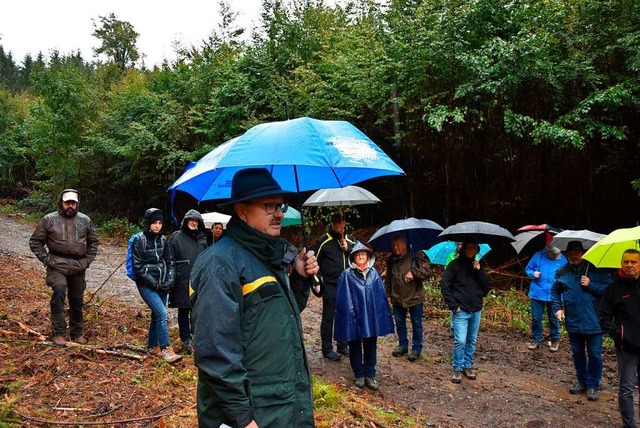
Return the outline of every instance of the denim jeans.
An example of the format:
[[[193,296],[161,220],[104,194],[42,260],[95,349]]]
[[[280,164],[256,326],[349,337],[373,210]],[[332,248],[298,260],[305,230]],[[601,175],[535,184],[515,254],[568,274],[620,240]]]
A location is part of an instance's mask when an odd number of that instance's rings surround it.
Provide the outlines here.
[[[412,326],[412,352],[421,353],[423,346],[423,327],[422,323],[423,305],[421,302],[420,304],[407,308],[399,306],[393,305],[393,311],[400,348],[408,350],[408,335],[406,321],[407,312],[409,312]]]
[[[549,340],[554,341],[560,341],[560,324],[552,310],[552,303],[534,299],[531,299],[531,304],[530,308],[531,312],[531,341],[539,343],[543,341],[543,319],[545,310],[546,308],[547,315],[549,322]]]
[[[453,312],[453,318],[454,340],[452,358],[453,371],[460,372],[463,368],[473,368],[473,357],[475,352],[477,341],[477,337],[480,325],[482,311],[472,312],[461,311],[457,312]]]
[[[83,298],[86,287],[85,277],[84,273],[77,275],[66,275],[48,268],[46,278],[46,284],[52,288],[52,294],[50,302],[52,330],[54,336],[66,336],[66,324],[64,311],[65,305],[65,300],[68,296],[69,306],[69,326],[71,339],[75,339],[83,335]]]
[[[356,378],[367,377],[373,378],[376,374],[377,350],[377,336],[354,340],[348,342],[350,363],[353,371]]]
[[[138,290],[142,298],[151,310],[151,321],[148,336],[148,348],[153,348],[158,346],[162,349],[171,346],[168,331],[167,309],[166,305],[168,296],[165,292],[161,294],[156,291],[141,285]]]
[[[602,334],[583,334],[569,333],[569,338],[577,380],[589,388],[599,388],[602,375]]]
[[[634,392],[636,383],[640,380],[638,376],[640,372],[640,354],[627,351],[623,349],[616,349],[617,360],[619,380],[618,396],[619,408],[624,427],[636,427],[638,426],[635,420],[634,407],[633,398],[634,400]]]

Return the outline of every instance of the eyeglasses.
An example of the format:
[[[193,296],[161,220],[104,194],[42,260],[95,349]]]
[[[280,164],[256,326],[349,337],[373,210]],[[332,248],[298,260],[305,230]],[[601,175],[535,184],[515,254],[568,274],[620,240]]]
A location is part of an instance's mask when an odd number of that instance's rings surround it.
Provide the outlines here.
[[[277,203],[262,203],[250,202],[253,204],[259,205],[263,205],[265,209],[265,213],[269,215],[275,214],[278,208],[282,211],[283,214],[287,212],[289,207],[289,206],[287,202]]]

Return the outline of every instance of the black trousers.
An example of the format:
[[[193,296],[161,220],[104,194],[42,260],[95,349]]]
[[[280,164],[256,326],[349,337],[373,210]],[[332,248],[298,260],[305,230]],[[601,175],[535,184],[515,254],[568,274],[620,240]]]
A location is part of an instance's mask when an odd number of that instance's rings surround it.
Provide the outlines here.
[[[67,296],[69,301],[69,321],[70,335],[71,339],[75,339],[83,335],[83,302],[84,292],[86,288],[85,275],[84,273],[76,275],[65,275],[59,272],[47,268],[46,284],[51,287],[52,291],[51,302],[50,300],[52,330],[54,336],[66,336],[66,325],[64,309]]]
[[[320,330],[322,347],[322,354],[325,355],[333,351],[333,341],[334,319],[336,302],[337,284],[333,283],[325,283],[325,290],[322,298],[323,302],[322,315]],[[348,348],[347,342],[338,342],[337,347],[339,352]]]

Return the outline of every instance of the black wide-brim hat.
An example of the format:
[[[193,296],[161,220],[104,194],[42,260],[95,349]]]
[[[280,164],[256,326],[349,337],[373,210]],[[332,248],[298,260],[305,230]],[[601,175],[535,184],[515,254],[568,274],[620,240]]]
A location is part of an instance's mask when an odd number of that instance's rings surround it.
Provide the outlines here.
[[[218,205],[225,206],[261,197],[275,195],[284,195],[294,193],[294,192],[283,190],[276,180],[272,176],[266,168],[248,168],[236,172],[232,180],[231,200]]]

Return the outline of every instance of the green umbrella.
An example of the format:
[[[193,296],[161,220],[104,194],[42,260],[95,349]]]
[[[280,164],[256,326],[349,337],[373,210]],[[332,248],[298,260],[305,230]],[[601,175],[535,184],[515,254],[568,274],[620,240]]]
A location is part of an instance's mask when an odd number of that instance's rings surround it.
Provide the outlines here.
[[[597,242],[584,254],[583,258],[587,260],[597,267],[604,268],[621,268],[621,263],[622,255],[625,250],[630,249],[640,250],[640,246],[639,242],[640,238],[640,226],[632,228],[617,229],[602,239]]]
[[[283,218],[282,223],[282,227],[286,227],[290,226],[301,225],[302,221],[301,213],[297,210],[289,206],[289,207]]]

